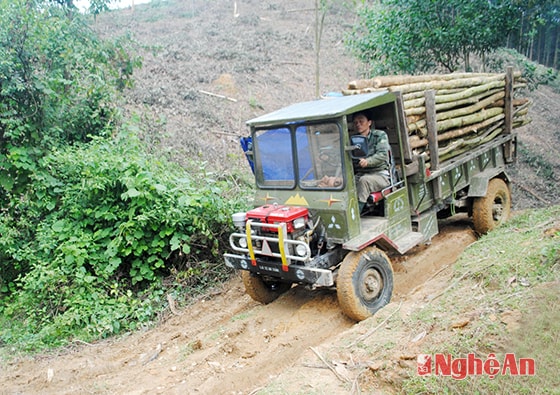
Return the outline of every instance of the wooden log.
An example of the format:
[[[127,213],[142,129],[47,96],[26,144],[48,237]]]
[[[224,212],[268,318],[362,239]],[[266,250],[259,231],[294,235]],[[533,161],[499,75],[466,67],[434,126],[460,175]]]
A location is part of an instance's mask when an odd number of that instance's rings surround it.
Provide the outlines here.
[[[451,158],[503,132],[504,118],[504,103],[506,80],[506,74],[487,74],[461,73],[462,79],[456,73],[440,76],[393,76],[378,78],[376,82],[365,80],[355,86],[361,89],[348,89],[344,94],[353,94],[384,91],[400,92],[405,121],[403,130],[408,129],[408,144],[412,153],[431,159],[432,155],[437,155],[435,164],[431,161],[432,170],[438,167],[438,162]],[[519,127],[530,122],[527,113],[530,102],[527,98],[512,99],[513,117],[511,128]],[[523,88],[524,83],[519,77],[521,73],[513,73],[508,70],[511,89]],[[426,114],[426,91],[431,91],[433,102],[430,112],[434,120],[430,121],[430,115]]]
[[[378,92],[388,90],[386,89],[368,88],[365,88],[361,89],[354,89],[356,90],[350,89],[343,89],[342,91],[343,95],[352,95],[370,93],[374,92]]]
[[[408,125],[410,134],[415,132],[423,136],[425,136],[425,133],[421,133],[420,131],[424,128],[426,127],[426,122],[425,118],[418,120],[417,122],[411,123]]]
[[[528,114],[528,107],[525,107],[518,110],[519,111],[514,111],[514,113],[513,118],[523,116]]]
[[[484,129],[474,136],[470,137],[460,138],[448,141],[448,144],[441,147],[438,153],[440,155],[446,155],[451,154],[455,150],[461,147],[466,146],[473,146],[478,145],[486,141],[490,135],[490,139],[494,138],[498,134],[503,131],[503,127],[504,123],[503,120],[489,127]]]
[[[524,126],[532,122],[532,119],[529,117],[525,117],[521,119],[514,118],[513,123],[513,128],[516,128]]]
[[[456,88],[454,89],[440,89],[436,90],[436,97],[439,96],[443,96],[450,95],[463,92],[466,88]],[[424,97],[424,92],[422,91],[416,91],[418,92],[413,92],[407,93],[403,95],[403,100],[408,101]]]
[[[424,106],[425,100],[423,96],[422,98],[421,98],[406,100],[403,101],[404,108],[407,109]]]
[[[445,81],[468,78],[485,77],[491,77],[496,74],[490,73],[471,73],[430,74],[426,75],[404,75],[380,76],[370,79],[364,79],[352,81],[347,85],[349,89],[379,88],[397,85],[402,85],[418,83],[422,83],[436,81]]]
[[[447,101],[444,99],[438,103],[439,95],[438,96],[439,91],[436,92],[436,111],[440,111],[457,107],[461,107],[470,104],[479,102],[486,97],[490,96],[498,92],[503,92],[503,89],[499,88],[488,90],[483,92],[460,100],[452,101]],[[405,109],[410,111],[406,114],[412,115],[422,113],[422,112],[415,109],[418,108],[424,109],[424,101],[423,97],[418,99],[413,99],[405,101]],[[490,106],[497,107],[501,107],[494,103]]]
[[[423,138],[416,141],[410,143],[411,149],[417,149],[422,147],[426,147],[428,145],[428,141],[427,138]]]
[[[489,106],[494,102],[504,97],[506,92],[500,91],[484,99],[479,101],[472,105],[444,112],[437,113],[437,120],[440,121],[463,116],[475,113],[482,109]]]
[[[487,84],[498,81],[504,82],[504,74],[497,74],[489,77],[477,77],[443,81],[422,82],[403,85],[395,85],[386,87],[389,91],[397,90],[402,92],[403,94],[418,91],[435,90],[439,89],[460,88],[474,87]]]
[[[443,156],[452,152],[458,149],[465,144],[465,140],[463,139],[456,139],[451,142],[451,143],[444,147],[441,147],[438,152],[438,156],[442,157]]]
[[[516,107],[522,106],[526,104],[531,102],[530,99],[526,98],[522,98],[518,99],[513,99],[512,102],[513,106]],[[504,105],[504,100],[498,100],[491,106],[498,107],[503,107]]]
[[[468,127],[451,130],[444,133],[438,133],[438,141],[441,142],[452,140],[473,133],[481,134],[488,130],[492,130],[503,123],[504,115],[499,113],[497,116],[476,124],[468,126]],[[428,146],[428,139],[417,135],[409,136],[409,142],[411,149],[416,149]]]
[[[437,155],[438,149],[438,142],[437,133],[439,126],[436,121],[435,100],[435,90],[429,90],[425,92],[426,112],[426,120],[428,140],[428,146],[430,154],[434,156],[432,164],[433,170],[437,170],[439,163]]]
[[[405,110],[405,115],[408,116],[425,114],[426,110],[427,109],[423,106],[419,107],[415,107]]]
[[[423,114],[419,114],[421,115],[415,115],[407,116],[406,118],[407,124],[412,124],[417,122],[423,119],[425,119],[425,115]]]
[[[458,93],[465,89],[463,88],[452,88],[448,89],[438,89],[436,94],[439,95],[444,95]]]
[[[508,135],[512,133],[513,129],[513,112],[514,108],[513,105],[514,83],[514,74],[512,65],[506,68],[505,84],[504,109],[505,118],[504,129],[504,133]],[[515,148],[514,143],[511,139],[505,143],[503,148],[504,154],[504,158],[507,164],[513,162]]]
[[[413,161],[411,149],[408,143],[408,136],[409,132],[407,123],[405,118],[402,94],[399,92],[394,92],[397,100],[397,110],[401,112],[399,115],[399,128],[400,138],[402,142],[402,150],[404,162],[407,164],[412,163]]]
[[[485,121],[487,119],[492,118],[500,114],[503,114],[504,110],[501,108],[492,108],[490,109],[482,110],[476,113],[468,115],[455,118],[452,118],[441,121],[438,122],[438,132],[444,131],[455,128],[459,128],[465,126]]]
[[[486,109],[481,109],[477,112],[466,115],[462,115],[463,109],[448,112],[445,119],[440,120],[436,114],[436,118],[438,121],[438,132],[442,132],[450,129],[459,128],[467,125],[476,124],[485,120],[493,117],[504,112],[503,108],[497,107]],[[426,134],[421,130],[426,127],[426,119],[421,119],[416,122],[408,124],[410,133],[415,132],[423,138]]]
[[[483,138],[477,139],[479,138],[472,139],[472,141],[464,143],[462,147],[454,150],[448,153],[440,155],[440,161],[446,161],[461,154],[470,150],[475,146],[479,145],[491,140],[503,132],[503,128],[499,128],[494,131]]]
[[[448,140],[462,136],[472,132],[476,132],[504,119],[504,114],[502,112],[490,118],[488,118],[478,123],[472,124],[466,127],[450,130],[444,133],[438,133],[438,141],[443,141]]]
[[[436,103],[453,102],[481,94],[495,88],[501,88],[505,86],[505,82],[502,78],[502,80],[498,80],[492,81],[475,86],[466,89],[458,93],[446,95],[440,95],[437,99]]]
[[[481,94],[453,102],[447,102],[436,104],[436,110],[439,114],[443,110],[452,109],[475,103],[480,103],[485,98],[500,92],[503,94],[503,89],[492,89],[494,90],[487,91]],[[405,114],[410,118],[409,123],[414,123],[419,121],[419,116],[425,113],[424,99],[415,99],[405,102]],[[485,101],[489,107],[501,107],[495,103],[489,103]],[[437,119],[444,119],[446,118],[441,116]],[[439,97],[436,94],[436,103]]]
[[[361,90],[367,88],[371,88],[375,87],[373,82],[372,79],[357,79],[359,80],[355,80],[348,83],[348,90]]]
[[[403,100],[407,101],[416,99],[420,98],[424,99],[424,92],[420,91],[416,92],[412,92],[405,94],[403,94]]]
[[[429,75],[411,76],[415,79],[403,79],[402,76],[394,76],[376,77],[372,79],[356,80],[349,83],[347,89],[343,89],[342,92],[349,95],[373,92],[383,90],[402,91],[404,101],[414,98],[422,97],[426,89],[436,89],[439,95],[443,95],[457,93],[461,92],[466,86],[474,86],[482,83],[488,79],[496,80],[505,79],[505,74],[489,73],[453,73],[451,74],[438,75],[436,74]],[[512,75],[515,81],[514,89],[526,87],[526,81],[522,80],[520,72],[516,72]],[[386,78],[395,79],[396,83],[378,84],[371,81],[381,79],[388,79]],[[404,91],[401,87],[406,87],[415,86],[419,89],[408,88]],[[424,90],[422,84],[426,85],[429,87]],[[467,78],[455,78],[462,75]],[[416,81],[415,83],[410,81]]]
[[[418,148],[424,146],[428,144],[427,139],[421,137],[417,135],[412,135],[414,136],[409,136],[408,141],[409,139],[409,144],[412,149]]]
[[[427,82],[413,84],[388,86],[387,87],[379,88],[368,87],[360,89],[346,89],[341,92],[346,95],[362,94],[387,90],[392,91],[399,91],[403,93],[405,100],[409,99],[408,94],[418,92],[422,93],[430,89],[463,88],[469,87],[474,88],[494,82],[501,82],[502,86],[506,83],[503,80],[503,75],[496,75],[493,77],[484,77],[458,80]],[[449,101],[454,100],[452,95],[461,95],[464,91],[464,89],[458,89],[457,93],[446,95],[444,96],[450,96]],[[465,95],[469,96],[472,95],[468,93]],[[493,87],[500,86],[501,85],[496,85]]]
[[[478,94],[473,94],[475,95],[466,98],[454,101],[446,101],[436,104],[436,110],[439,111],[446,110],[458,107],[461,107],[469,104],[476,103],[485,98],[498,92],[503,92],[503,88],[494,88],[496,89],[491,89]],[[438,96],[436,96],[436,103],[438,99]]]

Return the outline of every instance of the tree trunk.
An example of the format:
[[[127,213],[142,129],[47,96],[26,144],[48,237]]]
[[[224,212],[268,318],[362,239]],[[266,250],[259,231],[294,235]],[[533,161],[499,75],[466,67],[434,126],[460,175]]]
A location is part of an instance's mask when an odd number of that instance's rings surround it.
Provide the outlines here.
[[[556,29],[556,42],[554,46],[554,60],[552,63],[552,67],[554,67],[557,71],[558,69],[558,51],[560,51],[560,27],[557,26]]]

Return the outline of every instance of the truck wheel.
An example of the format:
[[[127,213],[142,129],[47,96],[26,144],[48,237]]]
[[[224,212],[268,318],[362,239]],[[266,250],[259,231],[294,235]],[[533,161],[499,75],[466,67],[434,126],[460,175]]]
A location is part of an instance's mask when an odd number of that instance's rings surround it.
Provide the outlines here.
[[[291,287],[293,283],[270,280],[265,280],[259,275],[254,274],[248,271],[242,271],[242,279],[245,286],[246,292],[253,300],[265,304],[270,303],[278,298],[282,294],[288,291]]]
[[[485,234],[506,221],[510,214],[511,206],[511,195],[508,185],[501,179],[495,178],[489,181],[486,196],[474,199],[473,208],[473,221],[475,231],[480,234]]]
[[[338,275],[337,286],[337,295],[340,307],[345,314],[351,318],[360,321],[371,316],[390,301],[393,288],[393,272],[390,261],[386,254],[374,247],[368,247],[362,251],[349,253],[342,262]]]

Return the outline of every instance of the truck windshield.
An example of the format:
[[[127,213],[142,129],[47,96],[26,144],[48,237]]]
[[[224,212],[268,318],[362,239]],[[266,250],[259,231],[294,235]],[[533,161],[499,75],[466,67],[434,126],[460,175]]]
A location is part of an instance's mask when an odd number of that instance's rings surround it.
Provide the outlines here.
[[[291,125],[287,127],[257,131],[255,135],[255,157],[257,182],[260,187],[268,188],[295,188],[297,182],[302,189],[342,189],[342,157],[340,128],[336,123],[330,122],[328,123],[301,125]]]
[[[254,141],[255,159],[255,171],[258,185],[262,187],[270,187],[293,188],[295,184],[294,158],[293,153],[291,131],[289,128],[278,128],[280,129],[261,130],[256,132]]]

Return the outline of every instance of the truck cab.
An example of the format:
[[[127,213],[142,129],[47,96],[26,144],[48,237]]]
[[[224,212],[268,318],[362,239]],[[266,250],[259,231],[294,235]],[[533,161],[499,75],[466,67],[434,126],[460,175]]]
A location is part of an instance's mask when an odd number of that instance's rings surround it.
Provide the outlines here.
[[[409,145],[403,110],[398,94],[383,91],[372,93],[337,97],[295,104],[248,121],[251,136],[242,142],[255,176],[256,190],[254,208],[245,213],[235,213],[232,220],[237,229],[229,238],[233,252],[224,254],[225,265],[241,271],[247,293],[260,303],[270,303],[294,284],[335,288],[341,308],[351,318],[361,320],[370,316],[390,301],[393,285],[393,274],[388,252],[403,254],[418,244],[429,241],[438,231],[436,213],[454,200],[458,191],[448,196],[441,195],[441,181],[458,167],[472,165],[468,159],[459,160],[445,172],[431,176],[422,159],[413,156]],[[376,129],[384,130],[390,142],[391,184],[381,191],[373,191],[364,212],[359,211],[353,162],[364,156],[364,143],[353,129],[353,114],[367,110],[373,117]],[[466,176],[463,188],[468,188],[469,180]]]

